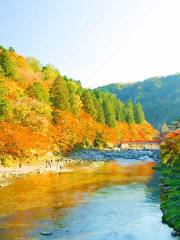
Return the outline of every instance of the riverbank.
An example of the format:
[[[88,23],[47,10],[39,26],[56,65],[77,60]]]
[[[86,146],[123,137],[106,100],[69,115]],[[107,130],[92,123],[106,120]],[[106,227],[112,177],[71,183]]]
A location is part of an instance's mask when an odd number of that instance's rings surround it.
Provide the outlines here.
[[[163,214],[162,221],[167,224],[175,230],[176,231],[171,234],[180,236],[180,177],[179,175],[180,171],[180,167],[176,168],[169,167],[161,164],[158,168],[158,170],[160,174],[160,182],[161,200],[161,204],[160,208],[161,208]]]
[[[105,162],[101,161],[97,162],[91,161],[83,161],[79,159],[73,159],[69,157],[64,157],[59,160],[51,160],[44,162],[40,162],[36,163],[33,165],[21,165],[17,167],[8,167],[0,166],[0,187],[4,187],[11,184],[12,183],[18,179],[20,179],[33,174],[39,174],[54,173],[58,173],[69,172],[74,171],[77,166],[93,168],[95,168],[103,164]]]
[[[160,175],[160,179],[161,201],[161,209],[163,214],[162,221],[167,224],[175,230],[176,231],[171,234],[175,235],[173,236],[180,235],[180,135],[176,135],[178,136],[171,136],[165,139],[162,143],[160,149],[160,153],[162,161],[158,168],[156,169],[159,171]]]

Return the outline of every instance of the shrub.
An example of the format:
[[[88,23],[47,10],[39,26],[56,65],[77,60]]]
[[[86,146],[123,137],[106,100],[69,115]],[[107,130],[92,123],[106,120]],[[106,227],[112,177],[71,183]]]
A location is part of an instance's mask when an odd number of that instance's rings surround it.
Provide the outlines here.
[[[33,98],[35,98],[40,101],[45,101],[46,103],[49,99],[49,94],[47,89],[43,87],[43,85],[39,82],[35,82],[35,83],[26,89],[25,93],[29,96]]]

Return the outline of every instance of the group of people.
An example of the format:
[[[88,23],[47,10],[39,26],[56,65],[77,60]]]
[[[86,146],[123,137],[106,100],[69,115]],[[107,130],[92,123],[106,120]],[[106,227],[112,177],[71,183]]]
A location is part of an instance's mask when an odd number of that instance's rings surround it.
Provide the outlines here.
[[[57,171],[60,171],[62,168],[63,167],[61,163],[61,159],[57,159],[56,161],[55,159],[56,163]],[[54,164],[53,160],[51,159],[52,160],[47,160],[46,163],[46,168],[52,168]]]

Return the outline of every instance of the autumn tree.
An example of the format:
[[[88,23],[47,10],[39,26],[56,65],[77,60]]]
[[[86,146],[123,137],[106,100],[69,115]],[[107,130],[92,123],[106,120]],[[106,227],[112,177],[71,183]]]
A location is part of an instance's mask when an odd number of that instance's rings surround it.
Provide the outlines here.
[[[59,71],[50,64],[45,65],[47,66],[43,66],[42,71],[44,75],[44,79],[47,80],[54,80],[59,75]]]
[[[40,61],[33,57],[28,57],[27,60],[31,68],[34,72],[40,72],[42,68]]]

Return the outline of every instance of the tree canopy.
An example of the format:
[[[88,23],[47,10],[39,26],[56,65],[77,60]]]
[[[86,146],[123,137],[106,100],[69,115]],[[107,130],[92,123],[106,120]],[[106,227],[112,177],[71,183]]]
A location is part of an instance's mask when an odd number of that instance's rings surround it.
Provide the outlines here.
[[[3,72],[5,76],[8,77],[14,77],[15,75],[15,66],[9,55],[9,53],[6,49],[2,49],[2,51],[0,53],[0,61],[1,71],[0,69],[1,75]]]

